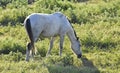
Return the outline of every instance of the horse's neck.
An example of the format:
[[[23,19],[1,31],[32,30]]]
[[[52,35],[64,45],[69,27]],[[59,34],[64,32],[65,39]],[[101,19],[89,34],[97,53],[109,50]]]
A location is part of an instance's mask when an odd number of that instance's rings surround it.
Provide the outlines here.
[[[76,38],[73,30],[72,29],[67,33],[69,40],[70,38],[71,44],[74,44],[76,42]]]

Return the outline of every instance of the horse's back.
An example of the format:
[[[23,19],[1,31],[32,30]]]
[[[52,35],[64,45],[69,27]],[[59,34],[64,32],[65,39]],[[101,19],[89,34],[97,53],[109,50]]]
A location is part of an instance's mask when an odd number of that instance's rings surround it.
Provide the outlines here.
[[[52,25],[56,24],[54,25],[64,24],[66,21],[67,23],[66,18],[67,17],[63,16],[65,15],[60,12],[56,12],[52,14],[49,14],[37,13],[33,13],[26,18],[29,18],[31,20],[31,24],[35,24],[36,22],[36,26],[38,23],[39,25],[42,24],[52,24],[50,25],[54,24]]]
[[[31,24],[32,30],[34,35],[33,36],[37,35],[41,33],[43,36],[48,36],[46,37],[58,35],[64,33],[68,32],[67,31],[70,27],[69,23],[67,19],[64,14],[63,14],[60,12],[56,12],[52,14],[35,13],[33,13],[26,18],[29,18],[31,20]]]

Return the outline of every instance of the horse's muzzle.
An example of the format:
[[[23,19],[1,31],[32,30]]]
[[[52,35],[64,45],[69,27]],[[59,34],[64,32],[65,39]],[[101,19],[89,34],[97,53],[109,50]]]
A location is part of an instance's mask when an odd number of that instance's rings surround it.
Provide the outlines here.
[[[77,58],[81,58],[82,54],[78,54],[77,57]]]

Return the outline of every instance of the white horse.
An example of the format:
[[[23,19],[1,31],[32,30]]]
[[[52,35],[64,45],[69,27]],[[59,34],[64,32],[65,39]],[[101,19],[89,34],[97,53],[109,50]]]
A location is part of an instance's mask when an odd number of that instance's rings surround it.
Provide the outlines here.
[[[79,59],[82,55],[82,53],[80,49],[80,43],[78,37],[77,37],[75,32],[71,25],[66,17],[66,16],[59,12],[55,12],[57,13],[50,14],[34,13],[30,15],[25,19],[24,24],[25,27],[30,40],[31,41],[27,44],[26,55],[26,61],[29,61],[29,59],[31,55],[30,51],[31,52],[32,50],[32,55],[34,55],[35,51],[34,43],[36,42],[39,37],[41,39],[46,37],[47,38],[51,38],[50,42],[50,46],[48,51],[47,54],[48,55],[49,55],[51,50],[53,46],[54,38],[57,36],[61,37],[60,38],[60,50],[59,54],[61,57],[63,46],[64,37],[67,33],[67,35],[71,42],[71,47],[74,52],[77,56]]]

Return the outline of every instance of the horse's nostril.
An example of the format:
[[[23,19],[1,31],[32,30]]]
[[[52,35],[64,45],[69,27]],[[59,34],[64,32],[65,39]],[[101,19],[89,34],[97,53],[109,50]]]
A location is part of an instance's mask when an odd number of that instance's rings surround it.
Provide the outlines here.
[[[77,57],[77,58],[81,58],[82,54],[78,54]]]

